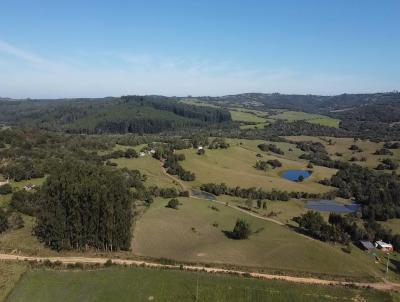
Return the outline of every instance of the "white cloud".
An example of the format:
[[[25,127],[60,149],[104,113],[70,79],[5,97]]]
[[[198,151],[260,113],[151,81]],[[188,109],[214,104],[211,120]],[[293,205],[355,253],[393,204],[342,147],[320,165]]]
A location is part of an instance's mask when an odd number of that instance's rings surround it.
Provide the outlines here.
[[[164,57],[147,54],[103,54],[96,64],[88,62],[79,63],[81,58],[55,59],[46,59],[38,55],[0,41],[0,58],[2,69],[6,68],[8,73],[0,72],[0,96],[17,97],[43,97],[47,98],[68,97],[90,97],[115,96],[131,94],[194,95],[220,95],[250,92],[310,93],[319,94],[335,94],[339,93],[387,91],[397,88],[395,81],[383,81],[371,76],[341,75],[325,73],[321,74],[309,74],[291,70],[286,68],[266,70],[262,68],[256,69],[245,68],[233,62],[227,61],[216,62],[200,58],[172,57]],[[11,56],[20,61],[19,65],[7,60],[7,56]],[[104,64],[99,62],[108,62]]]

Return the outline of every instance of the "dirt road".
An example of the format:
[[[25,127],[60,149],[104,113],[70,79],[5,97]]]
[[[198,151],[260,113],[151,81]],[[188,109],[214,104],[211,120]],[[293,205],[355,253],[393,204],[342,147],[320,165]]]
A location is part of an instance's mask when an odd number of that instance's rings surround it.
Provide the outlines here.
[[[153,268],[172,269],[182,269],[188,271],[200,271],[208,273],[233,274],[242,275],[260,279],[271,280],[281,280],[291,282],[307,284],[328,285],[355,285],[361,287],[370,287],[378,290],[389,291],[400,291],[400,284],[388,282],[367,283],[357,282],[345,282],[333,280],[320,279],[316,278],[298,277],[283,275],[277,275],[254,272],[250,273],[238,270],[234,270],[201,266],[183,265],[170,265],[144,261],[124,259],[111,259],[112,263],[119,265],[142,266]],[[0,260],[5,261],[43,261],[47,260],[51,262],[60,262],[64,264],[73,264],[77,263],[88,264],[104,264],[110,259],[106,258],[76,257],[47,257],[25,256],[9,254],[0,254]]]

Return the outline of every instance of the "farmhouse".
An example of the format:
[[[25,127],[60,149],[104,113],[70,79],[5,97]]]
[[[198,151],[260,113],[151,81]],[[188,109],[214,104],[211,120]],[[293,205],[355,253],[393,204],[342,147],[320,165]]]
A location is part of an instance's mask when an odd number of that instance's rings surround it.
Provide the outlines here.
[[[142,157],[146,156],[145,155],[145,152],[139,152],[139,156]]]
[[[391,252],[393,251],[393,247],[392,244],[386,243],[382,241],[376,241],[375,243],[375,247],[376,247],[381,250],[385,252]]]

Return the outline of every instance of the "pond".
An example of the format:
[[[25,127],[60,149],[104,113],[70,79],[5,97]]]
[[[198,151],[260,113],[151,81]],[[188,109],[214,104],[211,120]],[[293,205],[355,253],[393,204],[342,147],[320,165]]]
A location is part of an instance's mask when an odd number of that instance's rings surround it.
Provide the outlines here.
[[[192,189],[191,191],[191,195],[194,197],[200,198],[203,199],[214,200],[216,199],[214,195],[210,193],[196,189]]]
[[[360,208],[360,204],[341,204],[334,200],[311,200],[313,201],[308,201],[306,205],[306,208],[313,210],[322,212],[343,213],[350,213],[355,212]]]
[[[284,172],[283,172],[282,176],[283,178],[291,181],[298,182],[303,180],[311,176],[312,172],[313,171],[305,170],[288,170]]]

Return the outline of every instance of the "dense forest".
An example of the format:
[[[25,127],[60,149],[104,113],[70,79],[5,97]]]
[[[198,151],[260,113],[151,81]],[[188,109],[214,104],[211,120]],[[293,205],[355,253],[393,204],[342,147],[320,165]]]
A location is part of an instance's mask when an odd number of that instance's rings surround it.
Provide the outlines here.
[[[41,195],[39,199],[40,206],[35,233],[45,244],[54,249],[82,249],[95,248],[103,250],[126,250],[130,247],[132,212],[132,197],[126,179],[122,173],[102,167],[75,162],[68,162],[60,165],[58,169],[54,170],[46,180],[41,190]]]
[[[206,127],[210,125],[232,121],[229,111],[223,109],[190,105],[175,101],[165,97],[149,96],[145,97],[139,96],[126,96],[120,98],[56,100],[0,101],[0,123],[6,123],[10,125],[20,125],[56,131],[60,130],[72,133],[157,133],[165,131],[190,127]]]

